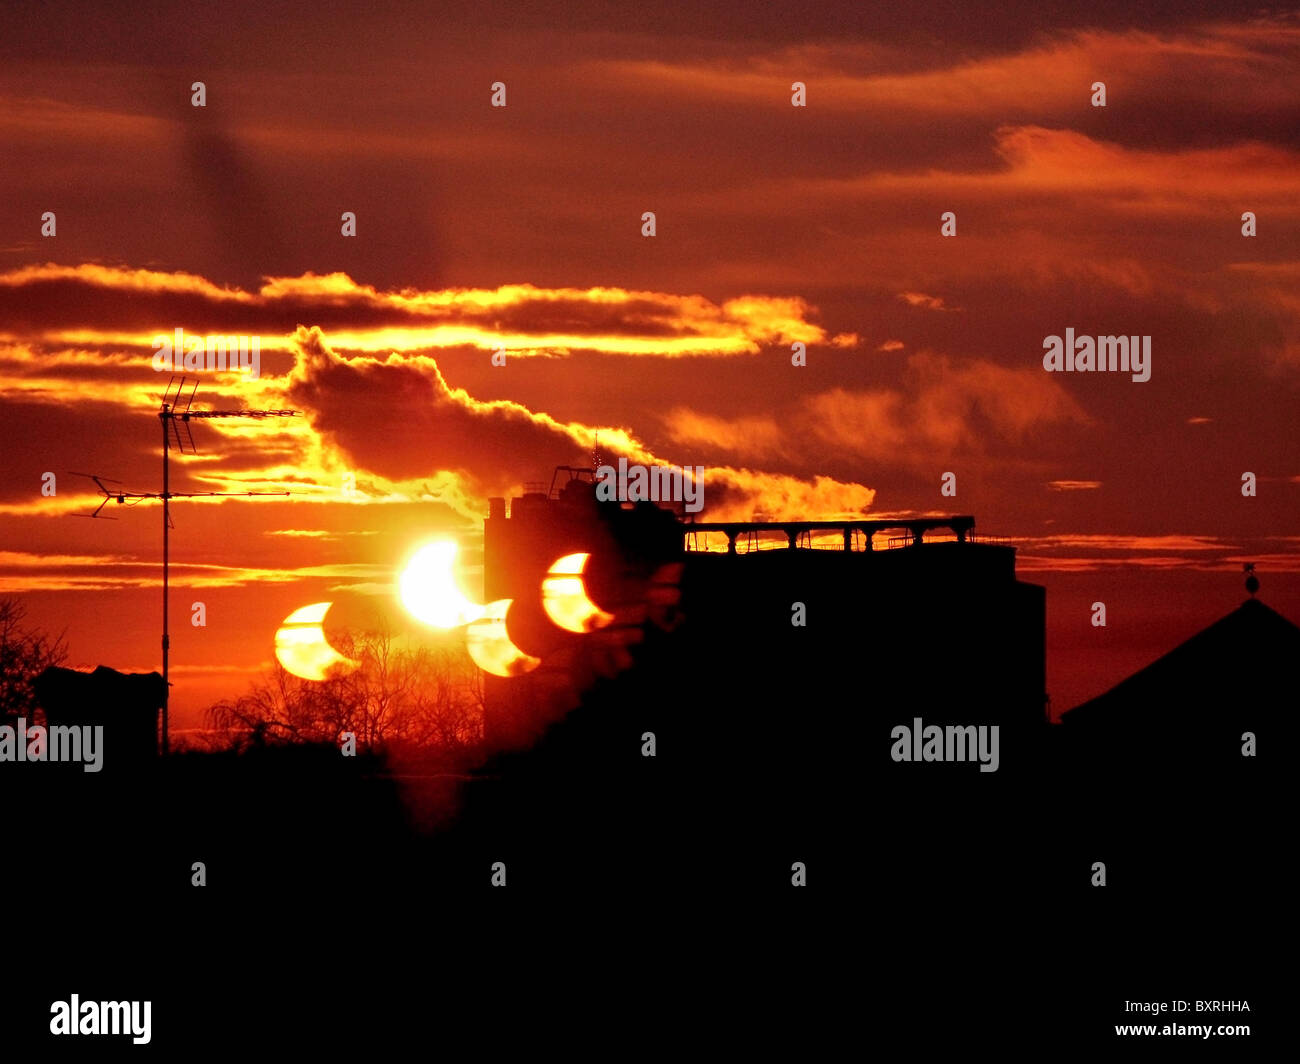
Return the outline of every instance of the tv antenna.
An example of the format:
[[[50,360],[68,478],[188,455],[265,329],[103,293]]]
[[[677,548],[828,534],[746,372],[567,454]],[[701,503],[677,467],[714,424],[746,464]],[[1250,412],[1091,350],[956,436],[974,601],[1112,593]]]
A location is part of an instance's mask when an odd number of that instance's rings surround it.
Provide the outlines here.
[[[299,412],[292,410],[191,410],[198,383],[197,378],[188,395],[184,395],[185,377],[178,379],[173,375],[162,397],[162,405],[158,414],[163,430],[163,475],[161,492],[133,492],[107,486],[121,483],[95,474],[79,473],[70,474],[87,477],[95,483],[103,499],[93,513],[73,515],[101,519],[114,519],[101,513],[110,501],[127,505],[137,505],[146,499],[161,499],[163,504],[163,626],[161,643],[164,681],[162,711],[161,749],[164,756],[169,753],[169,532],[174,526],[170,516],[170,499],[224,496],[250,497],[259,496],[287,497],[291,492],[171,492],[169,480],[170,451],[173,445],[180,454],[197,453],[189,425],[192,419],[293,417]]]
[[[1261,584],[1255,574],[1255,563],[1243,563],[1243,571],[1248,575],[1245,584],[1246,588],[1253,599]]]

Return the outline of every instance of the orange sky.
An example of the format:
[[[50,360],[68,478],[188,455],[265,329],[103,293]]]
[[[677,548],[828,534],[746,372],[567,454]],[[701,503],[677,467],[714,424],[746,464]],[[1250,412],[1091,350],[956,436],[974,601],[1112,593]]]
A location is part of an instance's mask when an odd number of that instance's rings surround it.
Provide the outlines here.
[[[276,624],[295,607],[326,599],[391,606],[396,567],[433,533],[460,534],[472,591],[484,502],[588,457],[597,432],[604,454],[707,468],[704,518],[961,512],[1020,546],[1019,572],[1049,588],[1049,685],[1057,711],[1100,692],[1239,602],[1242,560],[1258,562],[1265,602],[1300,621],[1300,238],[1300,19],[1224,4],[1143,16],[1120,4],[1091,4],[1087,20],[1028,4],[974,16],[924,3],[902,14],[803,4],[786,18],[745,5],[666,5],[615,19],[592,2],[514,9],[489,1],[435,20],[383,2],[354,15],[313,3],[311,20],[260,4],[233,21],[223,5],[162,4],[124,26],[112,5],[59,4],[0,16],[0,440],[0,593],[21,595],[36,622],[68,633],[72,665],[158,668],[160,536],[156,504],[116,508],[117,523],[73,519],[97,503],[67,470],[100,472],[139,492],[159,490],[157,398],[168,377],[152,370],[153,337],[174,332],[260,335],[261,377],[204,373],[195,407],[296,407],[301,419],[196,424],[199,455],[173,464],[173,491],[292,489],[291,500],[178,502],[173,550],[173,724],[184,729],[270,662]],[[1076,333],[1152,335],[1152,379],[1043,371],[1043,337]],[[190,602],[206,602],[208,628],[187,625]],[[508,107],[489,107],[491,82],[507,83]],[[1092,629],[1089,606],[1106,601],[1109,627]],[[958,236],[939,236],[941,212],[957,213]],[[794,80],[807,83],[808,107],[789,106]],[[357,237],[339,235],[343,210],[357,212]],[[43,472],[58,473],[58,497],[39,495]],[[1258,498],[1241,497],[1242,472],[1259,476]],[[192,81],[206,82],[207,107],[189,106]],[[1107,107],[1089,106],[1092,82],[1107,83]],[[938,494],[945,471],[957,473],[957,499]],[[57,237],[40,236],[42,212],[57,213]],[[1244,210],[1258,214],[1258,236],[1240,235]],[[790,366],[793,342],[807,344],[808,366]],[[657,236],[639,234],[646,210],[657,212]],[[343,498],[343,473],[354,473],[361,495]]]

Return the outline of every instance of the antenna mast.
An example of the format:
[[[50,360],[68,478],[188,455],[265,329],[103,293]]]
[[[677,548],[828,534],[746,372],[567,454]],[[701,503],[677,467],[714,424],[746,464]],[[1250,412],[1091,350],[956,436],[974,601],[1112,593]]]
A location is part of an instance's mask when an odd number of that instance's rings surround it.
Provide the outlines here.
[[[163,395],[159,417],[163,431],[161,492],[130,492],[107,488],[105,483],[120,483],[92,474],[72,474],[88,477],[94,481],[104,500],[92,514],[79,516],[98,518],[110,499],[122,504],[127,500],[161,499],[163,504],[163,619],[161,644],[164,686],[161,719],[161,751],[164,756],[169,753],[169,710],[170,692],[169,669],[169,532],[173,526],[170,516],[170,499],[221,496],[265,496],[288,497],[290,492],[170,492],[169,470],[172,441],[179,453],[197,453],[189,425],[191,419],[292,417],[298,415],[296,410],[190,410],[199,383],[197,379],[187,397],[183,392],[186,378],[173,376]]]

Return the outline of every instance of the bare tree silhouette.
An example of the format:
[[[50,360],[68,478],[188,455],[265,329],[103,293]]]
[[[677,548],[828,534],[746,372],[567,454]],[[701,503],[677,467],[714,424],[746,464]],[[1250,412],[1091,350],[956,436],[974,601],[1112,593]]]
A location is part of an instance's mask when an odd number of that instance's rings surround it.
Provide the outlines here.
[[[63,633],[53,638],[40,629],[25,627],[26,609],[16,598],[0,599],[0,718],[34,717],[38,704],[31,681],[47,667],[61,664],[68,657]]]
[[[214,704],[208,711],[209,725],[228,734],[228,745],[240,747],[300,742],[340,742],[344,733],[353,732],[359,749],[378,751],[393,749],[436,749],[445,753],[462,753],[477,747],[482,737],[484,693],[482,675],[462,649],[446,647],[403,647],[386,631],[348,633],[336,639],[337,650],[358,663],[355,671],[336,673],[322,682],[308,681],[291,674],[277,662],[270,673],[254,683],[246,695]]]

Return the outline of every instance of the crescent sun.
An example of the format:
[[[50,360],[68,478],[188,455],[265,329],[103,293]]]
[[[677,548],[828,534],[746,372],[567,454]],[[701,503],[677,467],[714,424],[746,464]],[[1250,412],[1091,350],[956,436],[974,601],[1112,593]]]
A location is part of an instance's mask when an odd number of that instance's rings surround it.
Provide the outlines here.
[[[327,601],[302,607],[287,616],[275,635],[275,654],[281,665],[289,672],[303,679],[320,682],[338,675],[344,675],[356,669],[359,663],[337,652],[325,639],[322,623],[332,603]]]

